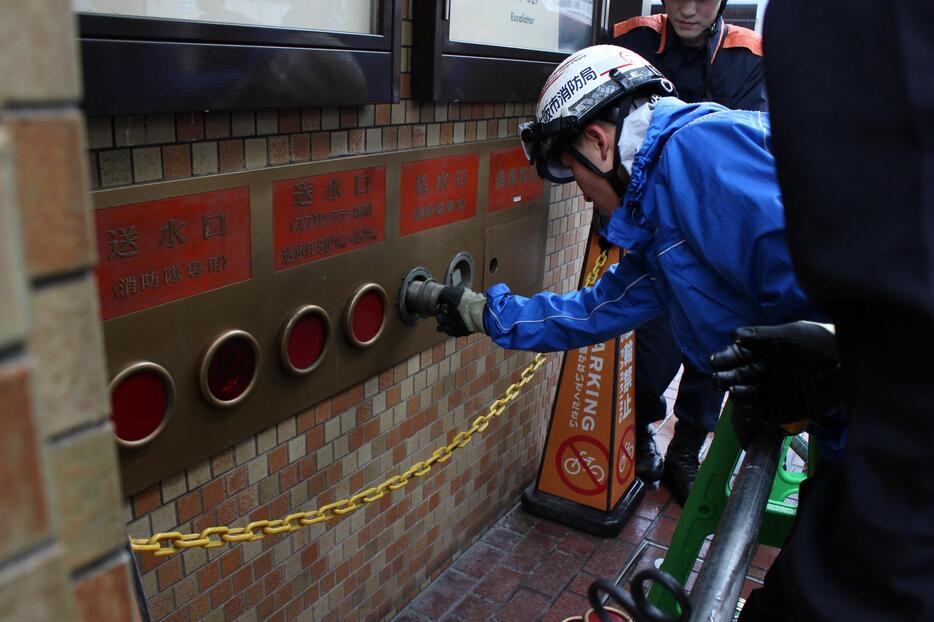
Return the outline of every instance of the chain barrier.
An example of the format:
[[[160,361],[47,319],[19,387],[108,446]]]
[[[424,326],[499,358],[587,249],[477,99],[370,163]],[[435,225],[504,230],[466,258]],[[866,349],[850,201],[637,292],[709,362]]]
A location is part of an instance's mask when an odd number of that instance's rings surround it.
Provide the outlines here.
[[[468,430],[459,432],[453,438],[451,442],[436,449],[429,459],[415,463],[400,475],[395,475],[378,485],[364,489],[350,497],[324,505],[317,509],[292,513],[280,519],[253,521],[243,527],[216,526],[207,528],[198,533],[184,534],[178,531],[157,533],[148,538],[130,539],[132,551],[151,552],[158,556],[170,555],[186,549],[201,547],[206,549],[219,547],[225,544],[261,540],[267,535],[294,532],[305,526],[309,526],[345,516],[368,504],[378,501],[388,493],[405,487],[413,477],[420,478],[428,474],[435,464],[447,462],[456,450],[469,444],[474,434],[484,432],[494,418],[500,416],[508,405],[518,397],[522,388],[528,384],[547,359],[547,354],[539,353],[521,373],[519,381],[510,385],[500,398],[491,403],[488,412],[477,417]],[[585,280],[584,288],[594,284],[607,260],[608,251],[604,250],[597,258],[595,265]]]

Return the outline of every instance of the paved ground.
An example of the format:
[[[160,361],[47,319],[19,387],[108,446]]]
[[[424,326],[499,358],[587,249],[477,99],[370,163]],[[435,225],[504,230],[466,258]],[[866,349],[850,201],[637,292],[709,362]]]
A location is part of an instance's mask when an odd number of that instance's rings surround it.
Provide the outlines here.
[[[559,622],[568,617],[582,615],[588,607],[586,596],[588,585],[598,577],[614,580],[627,577],[663,557],[681,511],[664,487],[649,488],[644,499],[618,537],[603,539],[527,514],[518,505],[492,528],[395,618],[394,622],[458,621]],[[742,591],[743,598],[759,583],[778,550],[760,545]],[[663,454],[673,433],[674,419],[670,412],[671,399],[669,399],[669,415],[660,425],[656,437]],[[690,588],[700,564],[700,559],[688,584]],[[669,389],[669,398],[675,389]]]

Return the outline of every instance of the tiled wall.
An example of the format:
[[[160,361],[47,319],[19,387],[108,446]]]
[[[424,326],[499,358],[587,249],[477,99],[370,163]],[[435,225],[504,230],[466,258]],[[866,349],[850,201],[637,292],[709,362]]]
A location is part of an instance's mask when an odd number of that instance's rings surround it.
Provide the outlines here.
[[[531,115],[532,104],[499,103],[449,104],[422,103],[409,99],[399,103],[326,108],[246,110],[90,118],[88,124],[92,187],[100,188],[245,170],[352,155],[473,142],[480,140],[517,136],[517,121]]]
[[[142,580],[154,620],[383,620],[397,612],[514,504],[537,470],[561,357],[553,356],[516,403],[483,434],[427,476],[341,520],[258,541],[208,550],[194,549],[168,558],[141,554]],[[243,525],[251,520],[282,517],[293,510],[309,510],[379,483],[427,457],[457,431],[466,429],[532,360],[529,354],[503,351],[483,336],[448,340],[298,414],[286,413],[277,425],[131,498],[125,507],[129,533],[138,538],[159,531],[197,531],[213,525]],[[472,104],[421,103],[410,99],[408,64],[411,23],[405,11],[402,103],[347,107],[196,112],[163,115],[90,118],[88,127],[91,186],[103,188],[420,147],[465,143],[516,136],[518,122],[531,116],[532,104],[495,102]],[[576,287],[590,215],[575,187],[551,188],[545,287],[562,292]]]
[[[0,423],[0,522],[5,526],[0,544],[0,619],[14,621],[77,620],[85,622],[121,622],[137,619],[125,544],[116,451],[108,420],[109,407],[96,289],[90,268],[95,260],[90,229],[91,215],[87,192],[84,121],[76,105],[81,93],[73,22],[69,1],[12,0],[5,3],[0,28],[0,216]]]

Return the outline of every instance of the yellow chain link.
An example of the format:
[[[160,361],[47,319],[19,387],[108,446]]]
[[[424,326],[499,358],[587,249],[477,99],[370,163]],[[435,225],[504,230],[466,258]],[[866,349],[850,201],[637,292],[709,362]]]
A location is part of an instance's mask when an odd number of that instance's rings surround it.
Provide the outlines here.
[[[148,538],[130,539],[132,550],[153,552],[157,556],[171,555],[185,549],[200,547],[213,548],[229,543],[262,540],[266,535],[298,531],[302,527],[320,523],[352,513],[364,505],[378,501],[388,493],[405,487],[412,477],[421,478],[429,473],[433,465],[447,462],[456,450],[469,444],[474,434],[483,432],[494,418],[500,416],[508,405],[518,397],[522,388],[530,382],[538,370],[546,362],[547,354],[539,353],[521,373],[519,381],[510,385],[501,397],[491,404],[487,414],[477,416],[469,429],[455,434],[451,442],[435,450],[427,460],[416,462],[400,475],[395,475],[376,486],[364,489],[349,497],[323,506],[315,510],[291,513],[282,519],[253,521],[244,527],[231,528],[224,526],[209,527],[198,533],[184,534],[178,531],[155,534]],[[585,281],[584,288],[594,284],[607,260],[608,252],[604,250],[597,258],[596,263]]]

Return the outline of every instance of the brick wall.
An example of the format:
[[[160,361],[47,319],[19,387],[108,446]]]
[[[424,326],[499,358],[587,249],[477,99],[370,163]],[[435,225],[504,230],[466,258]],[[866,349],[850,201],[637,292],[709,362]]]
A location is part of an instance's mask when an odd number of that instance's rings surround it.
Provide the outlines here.
[[[94,280],[90,268],[95,259],[91,239],[91,214],[87,194],[84,120],[74,103],[81,97],[74,24],[68,0],[47,1],[13,0],[5,3],[0,28],[0,218],[0,416],[4,426],[0,441],[0,522],[5,526],[0,548],[0,619],[21,621],[68,620],[119,622],[136,619],[123,528],[116,451],[109,424],[105,364]]]
[[[395,614],[514,504],[537,470],[561,357],[553,356],[516,403],[480,437],[426,477],[341,520],[249,543],[208,550],[194,549],[168,558],[141,554],[142,580],[154,620],[382,620]],[[427,457],[457,431],[466,429],[532,360],[529,354],[503,351],[485,338],[475,336],[442,343],[294,416],[286,413],[277,425],[127,500],[125,517],[130,535],[140,538],[161,531],[197,531],[213,525],[242,526],[252,519],[279,518],[292,511],[311,509],[379,483]],[[495,102],[456,104],[416,102],[410,96],[411,11],[404,11],[402,102],[348,107],[191,112],[162,115],[89,118],[90,184],[96,189],[412,148],[474,142],[517,135],[517,124],[531,115],[532,104]],[[562,292],[576,287],[589,213],[575,187],[551,188],[545,287]]]

